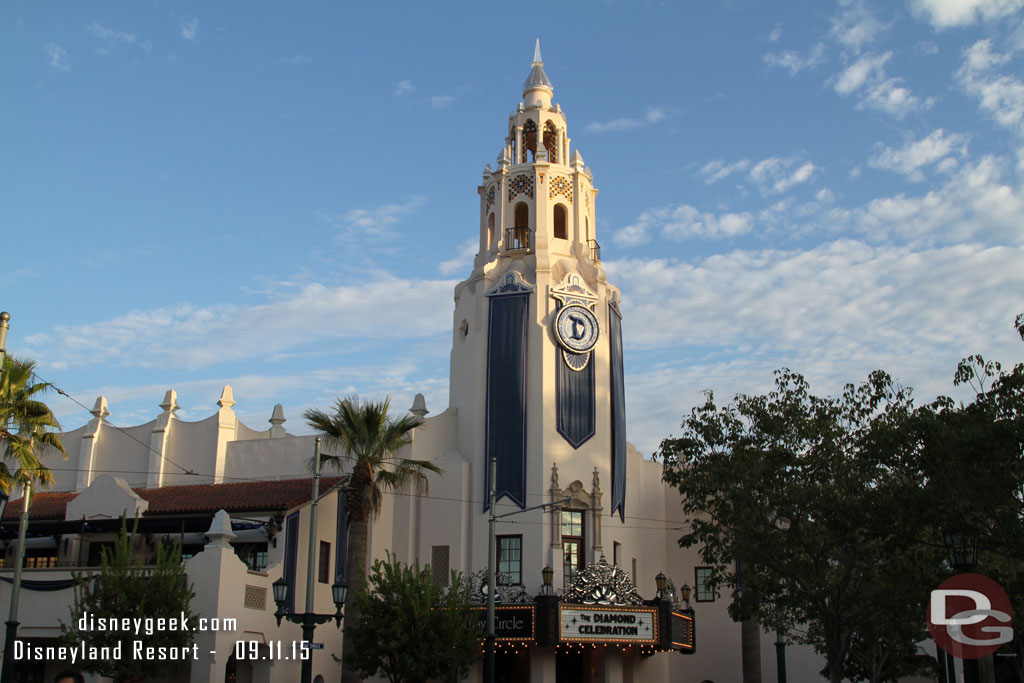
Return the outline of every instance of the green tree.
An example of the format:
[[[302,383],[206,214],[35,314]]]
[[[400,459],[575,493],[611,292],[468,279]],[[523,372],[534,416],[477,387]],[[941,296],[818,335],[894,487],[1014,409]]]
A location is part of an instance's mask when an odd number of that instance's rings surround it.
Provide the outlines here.
[[[355,621],[346,620],[345,640],[351,640],[353,645],[350,663],[365,678],[380,674],[392,683],[418,683],[432,679],[455,681],[466,675],[472,662],[479,656],[479,645],[482,634],[477,613],[468,609],[469,591],[454,570],[447,588],[433,584],[431,568],[403,564],[389,554],[386,561],[378,560],[372,565],[367,588],[353,595],[361,616]]]
[[[153,564],[147,564],[141,538],[136,534],[138,519],[129,533],[123,516],[122,528],[112,549],[103,548],[99,573],[95,575],[77,574],[69,624],[61,622],[62,640],[65,645],[77,647],[84,643],[86,647],[113,648],[120,646],[120,657],[84,660],[82,666],[85,671],[115,679],[119,683],[137,683],[151,676],[187,672],[192,656],[163,660],[153,656],[134,657],[134,641],[140,640],[143,648],[174,648],[177,653],[193,645],[193,631],[179,628],[183,622],[194,628],[194,617],[189,604],[195,595],[187,579],[181,560],[181,543],[157,544]],[[80,620],[91,617],[110,619],[147,620],[138,635],[134,630],[98,630],[85,623],[86,629],[80,629]],[[164,619],[166,628],[158,626],[159,619]]]
[[[47,447],[59,453],[66,459],[67,455],[59,435],[54,431],[59,429],[59,423],[48,406],[38,397],[53,387],[48,383],[33,381],[35,361],[4,356],[3,372],[0,378],[0,437],[3,443],[3,459],[0,463],[0,487],[7,493],[14,486],[28,483],[51,484],[53,480],[52,472],[39,461],[40,450]]]
[[[885,661],[905,663],[903,654],[926,636],[922,609],[938,565],[937,550],[916,543],[919,529],[897,522],[920,500],[921,480],[908,462],[915,449],[910,392],[895,385],[885,372],[874,372],[861,386],[847,385],[840,398],[814,396],[801,375],[783,369],[777,372],[775,390],[762,396],[737,395],[731,404],[718,407],[712,394],[684,420],[682,437],[663,440],[658,456],[664,463],[663,479],[681,492],[683,510],[691,517],[690,530],[679,541],[682,547],[700,546],[704,562],[713,566],[711,586],[735,588],[729,613],[739,622],[756,616],[766,628],[783,629],[825,655],[829,680],[838,683],[855,667],[858,674],[873,671],[869,680],[886,680]],[[853,648],[869,643],[880,648],[872,661],[857,662]]]
[[[364,589],[369,524],[379,513],[384,492],[404,489],[413,484],[419,491],[427,491],[426,471],[441,473],[441,469],[429,462],[398,457],[399,450],[411,443],[411,431],[423,422],[418,418],[410,415],[395,418],[389,415],[390,399],[361,401],[356,395],[337,400],[333,414],[310,408],[303,414],[308,424],[323,437],[325,447],[341,453],[321,456],[322,463],[341,470],[346,462],[351,466],[345,505],[349,524],[346,563],[350,597],[345,602],[346,623],[360,620],[359,606],[352,596]],[[342,683],[357,681],[349,663],[353,657],[352,640],[346,637],[343,644]]]
[[[957,366],[953,384],[972,388],[975,396],[967,403],[942,396],[921,412],[918,464],[926,482],[924,503],[920,509],[933,530],[932,535],[938,545],[943,530],[958,530],[974,536],[978,544],[977,571],[997,581],[1010,595],[1015,615],[1024,610],[1024,363],[1005,371],[1000,363],[973,354]],[[1014,680],[1024,683],[1024,626],[1018,618],[1014,623],[1015,637],[1012,647],[1016,657],[997,657],[999,665],[1013,670]],[[1015,323],[1016,331],[1024,341],[1024,315],[1019,315]]]

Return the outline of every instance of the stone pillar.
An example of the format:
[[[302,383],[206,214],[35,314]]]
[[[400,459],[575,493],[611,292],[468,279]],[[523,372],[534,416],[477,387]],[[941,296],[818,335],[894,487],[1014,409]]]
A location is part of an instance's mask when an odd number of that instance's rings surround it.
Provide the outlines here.
[[[94,461],[100,430],[105,418],[110,414],[105,397],[99,396],[91,412],[93,418],[87,425],[80,444],[76,491],[81,491],[87,488],[91,483],[95,465]]]

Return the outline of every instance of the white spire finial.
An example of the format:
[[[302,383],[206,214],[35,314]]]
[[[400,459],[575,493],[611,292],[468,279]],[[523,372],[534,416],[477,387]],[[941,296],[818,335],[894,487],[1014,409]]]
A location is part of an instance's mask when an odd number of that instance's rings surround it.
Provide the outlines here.
[[[535,51],[533,59],[533,65],[543,65],[539,40],[537,37],[535,45]]]

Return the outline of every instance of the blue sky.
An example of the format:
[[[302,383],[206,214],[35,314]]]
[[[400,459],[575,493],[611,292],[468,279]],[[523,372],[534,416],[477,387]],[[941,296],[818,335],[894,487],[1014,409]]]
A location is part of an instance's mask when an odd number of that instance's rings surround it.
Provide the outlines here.
[[[400,3],[5,3],[0,11],[0,85],[7,95],[2,112],[0,308],[12,312],[9,352],[38,360],[40,375],[88,406],[102,393],[118,426],[155,418],[166,388],[177,389],[183,420],[211,415],[223,384],[233,385],[237,411],[252,428],[264,429],[274,403],[283,403],[290,431],[304,432],[300,411],[349,393],[392,397],[401,409],[421,390],[435,413],[447,405],[453,286],[469,272],[476,245],[480,173],[501,151],[508,113],[517,106],[537,37],[573,142],[596,177],[598,238],[609,279],[623,291],[628,437],[649,455],[708,388],[721,397],[770,389],[773,369],[786,366],[805,373],[818,393],[834,393],[878,367],[888,370],[923,401],[950,391],[958,359],[975,352],[1010,363],[1023,355],[1011,322],[1024,307],[1024,0],[927,0],[769,3],[735,0],[730,2]],[[90,416],[69,400],[51,400],[65,427],[76,428]]]

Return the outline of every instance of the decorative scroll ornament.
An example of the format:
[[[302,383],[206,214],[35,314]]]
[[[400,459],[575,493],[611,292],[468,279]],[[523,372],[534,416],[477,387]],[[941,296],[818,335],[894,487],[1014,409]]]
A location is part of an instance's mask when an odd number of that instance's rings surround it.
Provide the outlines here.
[[[598,564],[589,564],[577,573],[574,583],[562,596],[562,602],[582,604],[620,605],[642,605],[643,601],[627,573],[616,566],[608,565],[603,554]]]
[[[498,584],[495,596],[495,602],[499,604],[520,604],[533,602],[533,597],[530,596],[522,585],[510,585],[512,579],[508,575],[495,571],[495,577]],[[487,570],[479,570],[476,572],[463,574],[460,580],[460,588],[468,591],[471,603],[487,603],[487,593],[483,590],[487,583]]]
[[[526,282],[522,274],[516,271],[508,271],[502,275],[497,284],[492,288],[485,292],[485,296],[490,297],[521,294],[533,292],[535,287]]]

